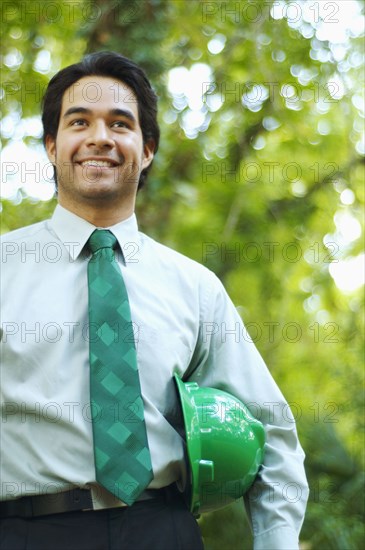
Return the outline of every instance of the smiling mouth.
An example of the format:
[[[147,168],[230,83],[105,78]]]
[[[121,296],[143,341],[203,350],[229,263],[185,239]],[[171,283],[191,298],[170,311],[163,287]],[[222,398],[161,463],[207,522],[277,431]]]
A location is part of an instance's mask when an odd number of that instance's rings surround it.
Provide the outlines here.
[[[90,167],[109,168],[113,168],[117,166],[118,166],[117,163],[111,161],[101,160],[87,160],[83,161],[78,163],[78,164],[83,167]]]

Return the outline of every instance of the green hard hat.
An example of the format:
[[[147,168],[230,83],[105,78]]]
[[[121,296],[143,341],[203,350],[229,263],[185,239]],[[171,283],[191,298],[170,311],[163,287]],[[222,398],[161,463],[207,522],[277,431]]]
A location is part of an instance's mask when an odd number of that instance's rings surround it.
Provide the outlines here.
[[[253,417],[242,402],[228,393],[214,388],[200,387],[196,382],[183,382],[176,373],[174,376],[181,404],[182,413],[184,421],[189,479],[185,493],[190,509],[194,515],[216,510],[230,504],[242,496],[253,483],[263,459],[265,436],[263,425]]]

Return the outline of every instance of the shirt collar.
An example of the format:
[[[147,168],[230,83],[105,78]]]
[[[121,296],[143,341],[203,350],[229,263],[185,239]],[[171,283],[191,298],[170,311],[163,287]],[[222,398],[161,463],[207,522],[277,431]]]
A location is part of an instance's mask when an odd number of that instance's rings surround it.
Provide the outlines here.
[[[90,236],[97,227],[58,204],[49,223],[51,228],[63,244],[69,253],[72,260],[76,260],[82,251]],[[129,257],[133,256],[133,261],[135,262],[140,249],[140,239],[137,221],[135,214],[115,225],[103,229],[109,229],[116,237],[122,252],[122,258],[124,263],[128,263]]]

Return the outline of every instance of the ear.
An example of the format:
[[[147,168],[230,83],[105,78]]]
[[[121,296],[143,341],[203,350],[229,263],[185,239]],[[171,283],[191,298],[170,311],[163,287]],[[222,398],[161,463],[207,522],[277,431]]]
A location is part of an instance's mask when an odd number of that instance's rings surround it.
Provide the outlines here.
[[[56,144],[55,139],[50,135],[46,135],[45,145],[48,158],[52,164],[55,164],[56,160]]]
[[[155,142],[151,137],[144,145],[143,154],[142,165],[142,169],[144,169],[148,167],[151,163],[154,157],[155,146]]]

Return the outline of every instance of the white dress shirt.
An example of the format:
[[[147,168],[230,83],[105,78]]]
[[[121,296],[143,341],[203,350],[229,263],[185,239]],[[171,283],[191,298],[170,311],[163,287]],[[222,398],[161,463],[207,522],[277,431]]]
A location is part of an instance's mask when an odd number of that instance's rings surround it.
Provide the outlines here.
[[[247,333],[237,312],[217,277],[205,267],[162,245],[138,231],[135,215],[110,228],[117,238],[121,252],[116,254],[128,292],[132,316],[148,437],[154,474],[150,488],[164,487],[175,481],[184,482],[186,473],[182,439],[170,423],[179,407],[173,380],[175,371],[188,380],[227,391],[242,400],[263,423],[266,431],[265,459],[257,479],[244,500],[253,529],[255,549],[296,549],[307,498],[307,487],[303,464],[304,455],[297,438],[295,423],[288,406]],[[39,493],[54,493],[74,487],[91,488],[96,507],[104,507],[122,504],[96,484],[89,399],[89,366],[87,266],[89,258],[84,246],[96,227],[58,205],[51,219],[9,233],[1,238],[1,427],[0,435],[1,459],[1,500]]]

